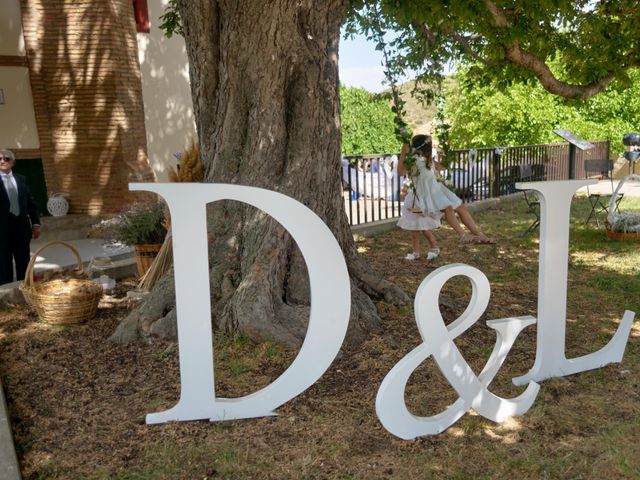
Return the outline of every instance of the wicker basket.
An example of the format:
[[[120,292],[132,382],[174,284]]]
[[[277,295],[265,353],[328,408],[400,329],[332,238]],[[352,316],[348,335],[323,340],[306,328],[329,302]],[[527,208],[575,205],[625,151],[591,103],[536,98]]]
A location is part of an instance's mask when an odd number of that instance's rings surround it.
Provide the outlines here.
[[[611,197],[608,207],[608,216],[605,220],[605,227],[607,238],[611,240],[620,241],[640,241],[640,233],[636,232],[629,232],[615,231],[611,229],[611,224],[616,220],[615,206],[615,202],[623,184],[629,180],[640,180],[640,175],[633,174],[629,174],[620,181],[615,191]]]
[[[631,240],[640,241],[640,233],[634,232],[625,232],[615,231],[611,230],[611,226],[609,222],[605,218],[605,224],[606,234],[608,239],[618,241],[627,240]]]
[[[32,256],[25,275],[25,279],[20,288],[28,304],[34,308],[41,320],[47,323],[59,325],[79,324],[87,321],[95,316],[100,299],[103,293],[102,287],[88,279],[84,273],[83,264],[78,251],[69,243],[57,240],[48,242],[37,250]],[[39,254],[45,249],[54,244],[58,244],[68,247],[76,256],[78,271],[69,278],[61,278],[34,283],[34,265]]]

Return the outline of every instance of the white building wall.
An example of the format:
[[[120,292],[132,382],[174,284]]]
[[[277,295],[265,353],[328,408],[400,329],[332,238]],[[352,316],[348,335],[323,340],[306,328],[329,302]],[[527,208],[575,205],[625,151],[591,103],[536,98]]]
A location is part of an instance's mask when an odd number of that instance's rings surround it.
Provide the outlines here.
[[[0,55],[7,56],[25,56],[25,47],[22,29],[21,12],[19,0],[2,0],[0,3]]]
[[[0,67],[0,89],[5,102],[0,104],[0,147],[12,149],[39,149],[39,143],[32,98],[28,69],[21,67]]]
[[[35,119],[28,68],[15,66],[0,66],[0,147],[12,149],[39,149],[39,141]],[[25,49],[19,0],[2,0],[0,11],[0,56],[25,56]]]
[[[183,38],[175,35],[168,40],[159,28],[159,18],[169,0],[148,0],[148,6],[151,25],[150,33],[138,33],[138,42],[145,116],[148,157],[159,182],[167,181],[169,169],[175,168],[176,162],[175,154],[183,151],[197,137],[190,90],[187,53]]]

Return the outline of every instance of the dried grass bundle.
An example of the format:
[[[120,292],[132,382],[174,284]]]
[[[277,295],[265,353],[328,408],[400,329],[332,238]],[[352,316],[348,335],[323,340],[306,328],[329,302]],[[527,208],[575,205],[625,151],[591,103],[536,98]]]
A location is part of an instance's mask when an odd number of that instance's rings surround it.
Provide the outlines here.
[[[173,265],[172,251],[171,224],[170,215],[168,209],[165,211],[166,223],[168,233],[158,254],[155,258],[152,264],[145,274],[140,279],[138,288],[149,291],[155,284]],[[198,183],[203,181],[204,175],[204,170],[200,158],[200,152],[198,143],[192,142],[181,158],[177,171],[171,171],[169,175],[170,182],[187,182]]]
[[[199,145],[193,142],[192,142],[183,155],[180,160],[179,167],[176,176],[178,182],[193,182],[198,183],[203,181],[204,176],[204,172],[200,157]]]

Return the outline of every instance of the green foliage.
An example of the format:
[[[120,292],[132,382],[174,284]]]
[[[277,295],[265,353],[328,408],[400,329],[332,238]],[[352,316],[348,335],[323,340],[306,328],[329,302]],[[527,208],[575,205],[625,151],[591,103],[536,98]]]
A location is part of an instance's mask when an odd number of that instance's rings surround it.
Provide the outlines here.
[[[387,99],[380,95],[373,94],[361,88],[346,87],[342,86],[340,90],[341,106],[342,141],[342,152],[346,155],[356,155],[378,153],[390,153],[399,151],[400,145],[394,134],[394,116]]]
[[[589,100],[569,101],[548,93],[538,84],[516,83],[502,90],[470,81],[469,73],[465,70],[457,75],[458,83],[451,84],[446,96],[445,115],[451,123],[450,142],[456,148],[465,148],[533,144],[559,142],[559,138],[551,131],[555,128],[566,128],[587,139],[609,139],[612,143],[612,150],[619,153],[623,151],[622,134],[637,130],[640,123],[640,70],[631,70],[630,75],[631,85],[628,89],[616,84]]]
[[[488,86],[464,85],[464,75],[460,75],[460,84],[447,93],[447,98],[445,115],[452,125],[450,133],[450,142],[454,148],[472,148],[489,146],[524,145],[557,141],[552,132],[557,118],[557,103],[551,94],[546,94],[541,87],[517,84],[504,91],[498,91]]]
[[[93,227],[94,232],[98,232],[108,239],[121,242],[128,245],[145,244],[159,244],[163,242],[167,233],[165,221],[165,205],[161,202],[145,203],[135,204],[118,215],[110,219],[102,221]]]
[[[583,87],[599,84],[605,84],[612,79],[620,85],[628,84],[628,70],[640,64],[637,33],[640,22],[640,11],[636,1],[626,0],[595,1],[533,0],[455,2],[450,0],[351,0],[347,14],[346,31],[371,36],[371,29],[380,24],[384,30],[397,32],[388,61],[388,67],[396,71],[415,71],[420,79],[437,76],[450,64],[457,62],[474,68],[469,72],[475,79],[507,86],[516,81],[530,81],[549,76],[545,65],[554,59],[563,67],[554,71],[556,79],[567,83],[562,85],[555,84],[556,94],[571,98],[585,98],[593,93]]]
[[[435,122],[435,131],[439,147],[442,153],[442,157],[438,160],[444,165],[448,165],[448,153],[451,147],[450,140],[451,125],[446,117],[445,112],[446,101],[444,96],[442,95],[437,98],[437,112],[434,118]]]
[[[167,38],[171,38],[175,34],[182,36],[184,35],[181,18],[178,9],[177,0],[169,0],[169,1],[164,10],[163,14],[158,18],[161,22],[159,27],[165,34]]]

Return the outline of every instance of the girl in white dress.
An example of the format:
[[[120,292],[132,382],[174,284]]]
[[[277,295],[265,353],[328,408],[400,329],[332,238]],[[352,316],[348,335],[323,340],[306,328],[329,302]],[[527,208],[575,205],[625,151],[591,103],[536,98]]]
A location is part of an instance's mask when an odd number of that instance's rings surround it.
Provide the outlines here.
[[[460,198],[435,178],[434,167],[442,171],[443,167],[432,159],[432,141],[429,135],[417,135],[412,138],[412,151],[417,160],[411,172],[407,172],[405,165],[405,159],[409,150],[409,145],[404,145],[401,152],[398,168],[399,175],[405,175],[409,173],[413,180],[415,188],[416,202],[424,217],[439,220],[444,216],[448,224],[458,233],[461,243],[496,243],[481,232]],[[468,228],[470,234],[466,233],[462,227],[460,221]]]
[[[401,216],[397,224],[400,228],[411,231],[413,252],[407,254],[404,259],[412,261],[420,258],[420,233],[424,236],[430,245],[427,254],[427,260],[432,260],[438,257],[440,252],[435,236],[430,230],[432,230],[440,227],[440,219],[414,212],[415,206],[418,205],[413,190],[406,187],[403,188],[404,202],[401,211]]]

